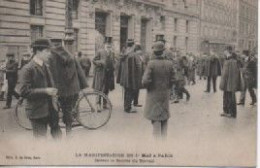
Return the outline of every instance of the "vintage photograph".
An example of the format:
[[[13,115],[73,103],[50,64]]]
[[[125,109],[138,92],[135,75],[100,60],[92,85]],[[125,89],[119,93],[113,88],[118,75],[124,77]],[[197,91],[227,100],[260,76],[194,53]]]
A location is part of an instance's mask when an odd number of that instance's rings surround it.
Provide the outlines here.
[[[0,0],[0,165],[93,166],[224,166],[255,167],[257,163],[257,109],[258,33],[258,0]]]

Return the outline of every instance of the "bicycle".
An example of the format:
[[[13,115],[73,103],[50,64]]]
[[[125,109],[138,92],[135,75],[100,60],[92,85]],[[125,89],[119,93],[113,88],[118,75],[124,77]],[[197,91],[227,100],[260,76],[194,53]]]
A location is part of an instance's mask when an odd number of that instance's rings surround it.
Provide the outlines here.
[[[76,125],[74,121],[73,127],[79,126],[83,126],[85,128],[90,129],[92,130],[97,129],[107,124],[111,116],[112,112],[112,106],[111,102],[107,96],[101,92],[97,91],[91,91],[89,92],[81,92],[74,108],[73,113],[74,118],[76,122]],[[30,121],[26,114],[26,111],[24,103],[24,99],[23,98],[18,101],[18,102],[15,108],[14,114],[16,122],[18,123],[18,125],[27,130],[32,130],[31,122]],[[62,117],[62,111],[57,101],[58,108],[59,110],[59,114],[60,120]],[[106,108],[103,107],[105,101],[106,103]],[[66,126],[61,126],[62,128]]]

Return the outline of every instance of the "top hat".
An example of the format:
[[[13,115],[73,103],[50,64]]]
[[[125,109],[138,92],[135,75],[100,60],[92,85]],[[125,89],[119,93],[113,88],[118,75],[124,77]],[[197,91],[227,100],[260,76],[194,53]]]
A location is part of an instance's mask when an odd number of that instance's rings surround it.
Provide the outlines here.
[[[112,42],[112,37],[106,36],[104,40],[105,43],[107,43],[111,44]]]
[[[38,47],[47,47],[45,48],[51,47],[51,41],[48,39],[44,38],[40,38],[40,39],[35,40],[33,44],[32,45],[33,48]]]
[[[8,53],[7,52],[6,57],[14,57],[16,55],[13,53]]]
[[[152,47],[153,51],[156,52],[165,50],[165,46],[163,42],[159,41],[157,41],[157,43],[156,41]]]
[[[164,34],[157,34],[156,37],[156,41],[159,41],[166,42]]]
[[[134,39],[127,39],[127,43],[129,44],[130,43],[134,43]]]

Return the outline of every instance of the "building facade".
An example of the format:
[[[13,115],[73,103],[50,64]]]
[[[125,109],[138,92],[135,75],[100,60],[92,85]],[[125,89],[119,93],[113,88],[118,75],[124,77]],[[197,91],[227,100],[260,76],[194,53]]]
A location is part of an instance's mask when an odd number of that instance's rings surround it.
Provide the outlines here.
[[[257,46],[257,24],[258,20],[257,16],[258,12],[258,1],[256,0],[240,0],[239,3],[239,7],[238,26],[238,33],[239,31],[238,38],[238,50],[241,51],[245,50],[249,50],[251,51],[256,50]]]
[[[73,21],[74,37],[73,52],[81,51],[91,58],[95,56],[95,51],[101,46],[104,36],[112,36],[115,51],[119,54],[126,42],[127,38],[133,38],[135,42],[140,44],[145,51],[149,52],[155,39],[156,34],[161,33],[165,34],[168,47],[178,48],[184,52],[198,52],[199,48],[198,42],[199,26],[198,0],[169,0],[73,0]],[[66,18],[66,0],[0,0],[0,42],[1,56],[1,60],[7,51],[15,52],[19,59],[21,54],[26,51],[34,40],[41,37],[64,39],[64,35]]]
[[[237,28],[238,22],[237,18],[239,14],[238,9],[239,0],[200,0],[200,48],[201,52],[205,52],[208,53],[210,49],[217,53],[221,54],[227,45],[235,47],[237,46],[237,42],[238,32]]]

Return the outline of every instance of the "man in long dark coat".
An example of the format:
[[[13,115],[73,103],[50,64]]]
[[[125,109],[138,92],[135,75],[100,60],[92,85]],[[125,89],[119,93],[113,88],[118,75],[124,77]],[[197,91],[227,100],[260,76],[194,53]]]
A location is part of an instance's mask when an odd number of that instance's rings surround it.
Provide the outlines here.
[[[149,61],[143,77],[142,82],[147,91],[146,101],[144,111],[144,117],[150,120],[153,126],[153,135],[157,138],[165,138],[167,135],[167,124],[170,117],[169,103],[170,95],[170,91],[175,80],[173,65],[172,61],[165,59],[164,50],[164,44],[159,41],[154,44],[153,48],[155,59]]]
[[[220,85],[220,89],[224,92],[223,97],[223,114],[222,112],[221,116],[236,118],[237,114],[236,101],[236,97],[235,92],[237,91],[241,91],[241,80],[240,75],[238,62],[236,59],[236,54],[232,52],[232,47],[229,46],[225,52],[226,58],[226,60],[224,62],[223,68]]]
[[[93,63],[95,66],[94,72],[93,87],[95,90],[103,92],[106,95],[108,95],[110,90],[111,91],[114,90],[115,86],[114,81],[115,59],[115,55],[113,51],[112,50],[112,37],[106,37],[105,40],[105,48],[98,51],[97,54],[93,60]],[[107,108],[106,105],[107,102],[104,101],[103,108]],[[101,104],[101,101],[100,98],[98,103]]]
[[[214,93],[215,92],[217,91],[216,86],[217,77],[221,75],[221,67],[218,57],[212,52],[211,52],[209,57],[207,58],[206,59],[205,75],[207,76],[207,88],[205,92],[210,92],[211,88],[211,81],[212,81]]]
[[[72,54],[67,51],[63,46],[56,46],[51,49],[52,56],[48,61],[47,59],[49,67],[50,65],[50,70],[53,75],[55,84],[57,85],[59,100],[63,114],[63,122],[65,123],[66,127],[66,133],[70,135],[72,128],[72,123],[75,117],[73,113],[73,110],[75,106],[78,99],[79,92],[83,89],[87,88],[88,86],[87,82],[86,77],[79,63]]]
[[[257,64],[256,59],[252,56],[249,55],[249,51],[248,50],[244,50],[246,51],[243,51],[243,55],[245,56],[244,60],[244,64],[242,70],[242,75],[244,82],[245,86],[241,92],[240,99],[238,105],[244,105],[245,103],[246,92],[248,88],[248,90],[252,100],[251,105],[253,105],[257,102],[256,95],[254,89],[255,87],[256,89],[257,73]]]
[[[8,62],[7,60],[6,69],[6,77],[8,84],[7,98],[6,105],[4,108],[4,109],[8,109],[11,108],[12,98],[12,96],[14,96],[18,99],[19,98],[19,94],[15,91],[15,88],[17,83],[18,77],[18,63],[15,59],[15,57],[14,53],[8,53],[7,56]]]
[[[124,53],[121,55],[120,60],[119,70],[117,79],[117,83],[119,83],[124,89],[124,111],[129,113],[132,112],[132,113],[137,111],[134,109],[132,109],[132,103],[134,100],[134,96],[137,90],[139,90],[141,86],[140,87],[140,82],[137,80],[136,79],[137,73],[136,68],[138,65],[136,61],[135,53],[134,48],[135,50],[134,40],[132,39],[128,39],[127,42],[127,47]]]

